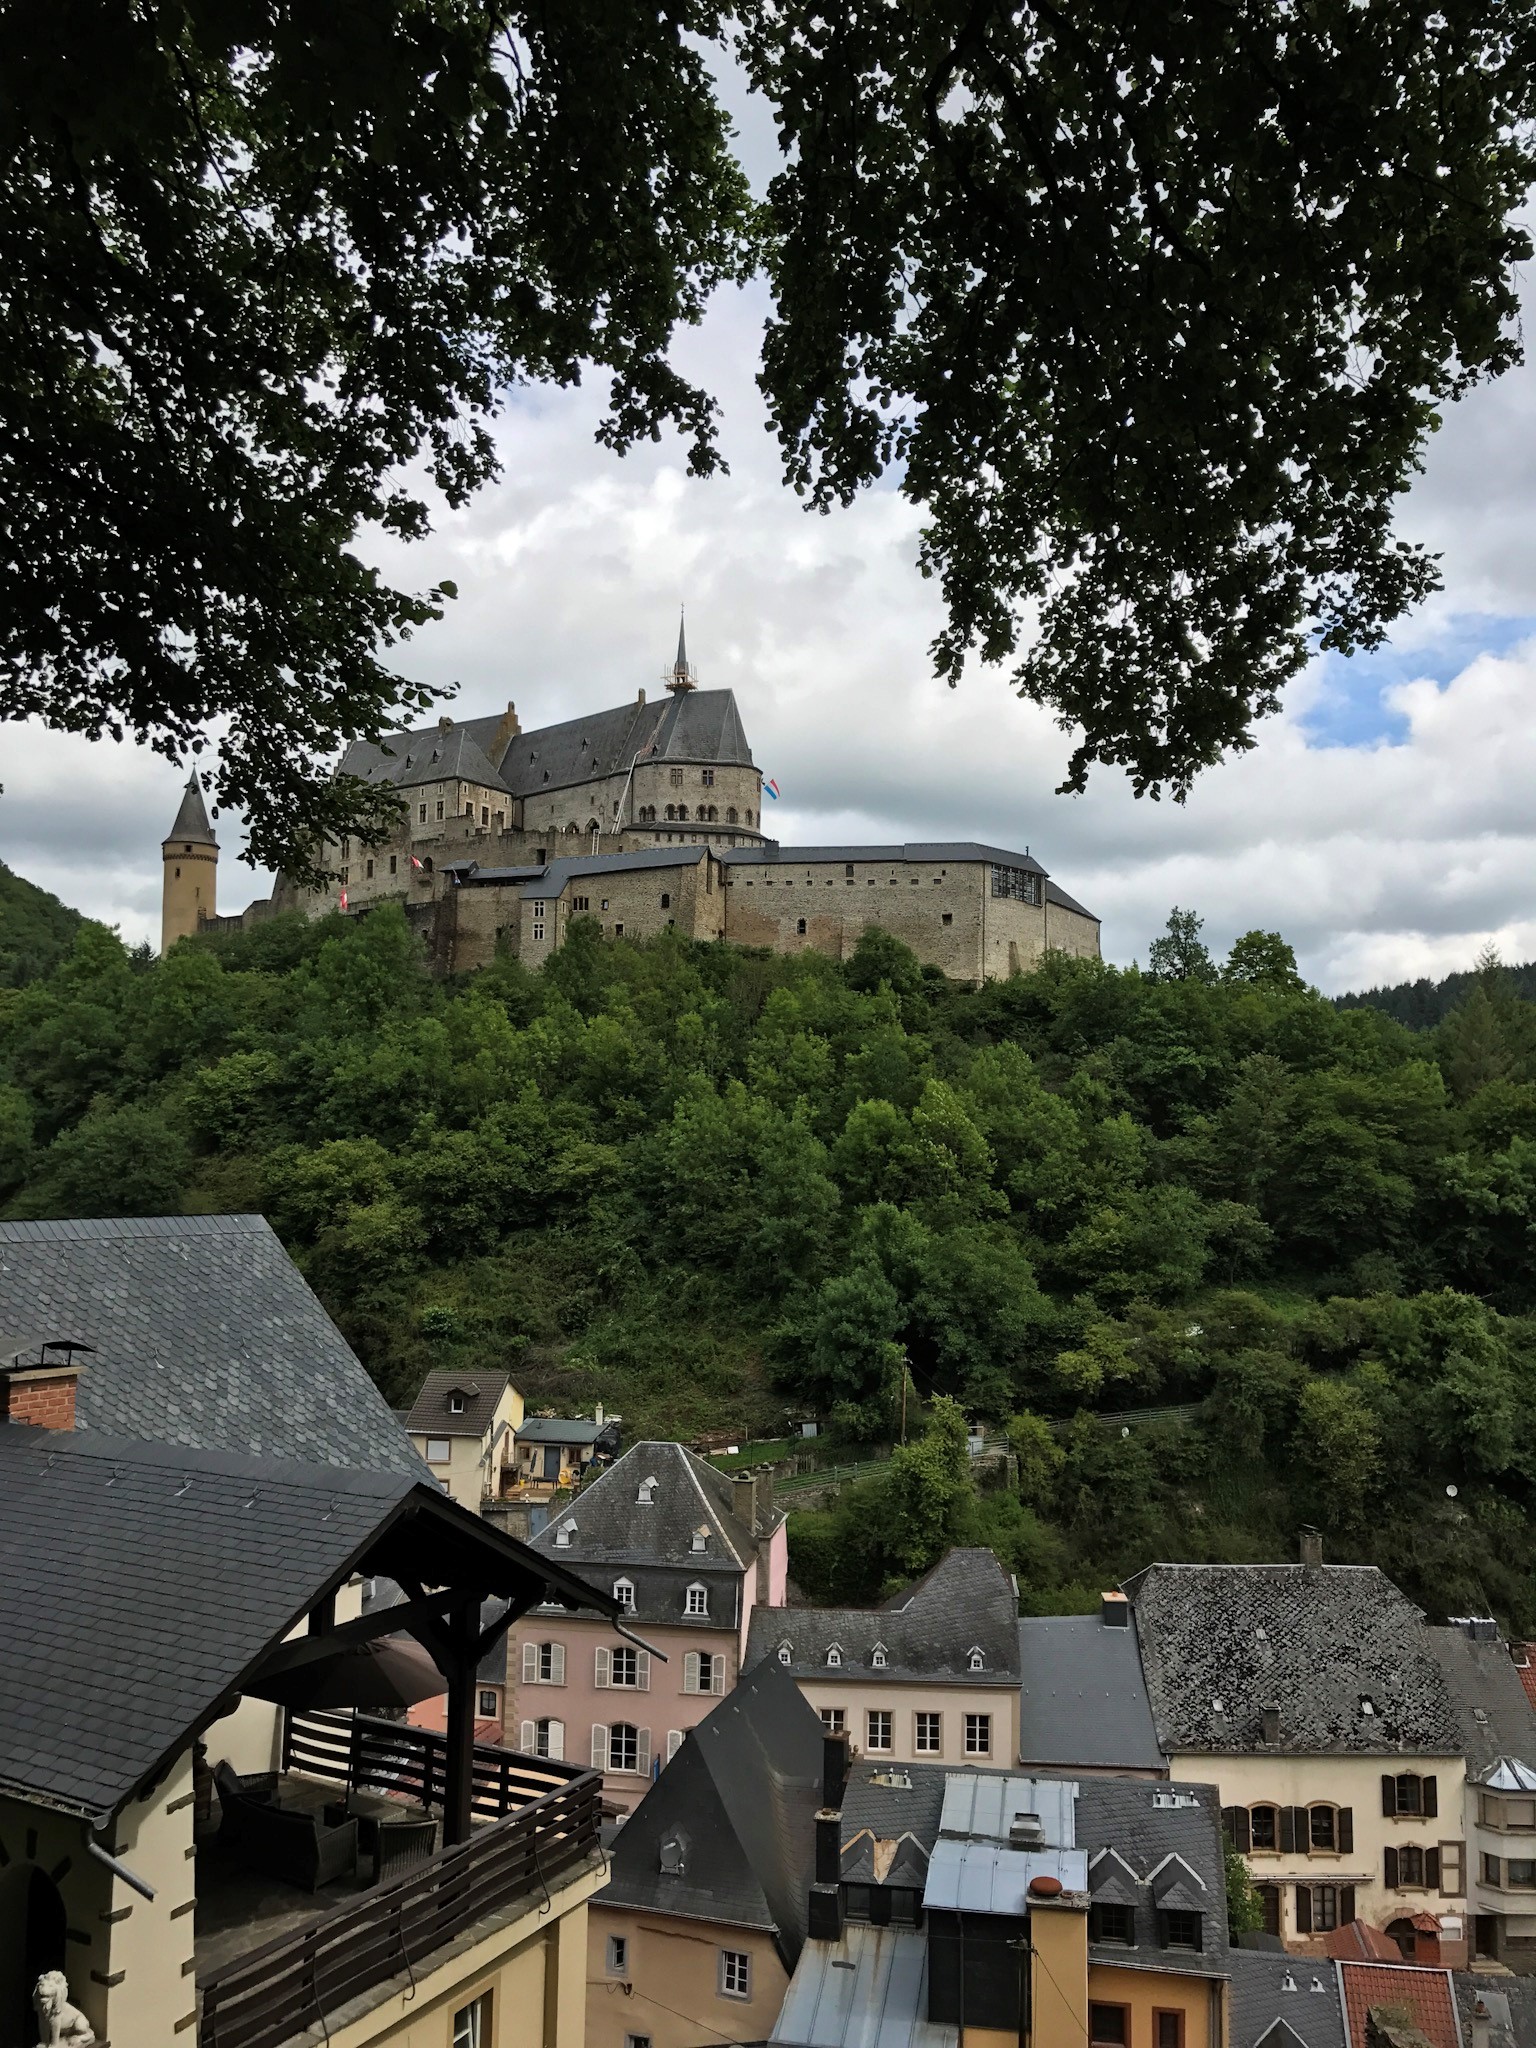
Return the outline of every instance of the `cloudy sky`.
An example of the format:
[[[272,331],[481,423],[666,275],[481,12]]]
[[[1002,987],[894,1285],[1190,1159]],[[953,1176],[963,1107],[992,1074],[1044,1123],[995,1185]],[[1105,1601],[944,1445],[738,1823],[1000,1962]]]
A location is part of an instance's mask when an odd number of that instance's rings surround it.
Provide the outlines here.
[[[690,651],[706,686],[734,688],[756,760],[784,791],[770,824],[784,843],[971,837],[1029,850],[1101,917],[1107,956],[1141,959],[1174,903],[1199,910],[1218,949],[1251,926],[1283,931],[1315,983],[1329,992],[1468,965],[1490,937],[1509,960],[1536,958],[1536,735],[1529,709],[1536,675],[1536,367],[1515,373],[1452,410],[1400,519],[1402,531],[1442,552],[1445,589],[1377,658],[1321,662],[1296,683],[1252,753],[1207,773],[1185,806],[1134,800],[1120,775],[1099,770],[1083,798],[1055,796],[1072,744],[1045,713],[1017,701],[998,672],[977,671],[955,692],[933,680],[925,651],[939,621],[936,595],[915,570],[917,513],[886,491],[828,518],[807,514],[783,486],[752,378],[765,301],[753,290],[723,297],[677,354],[722,400],[729,477],[690,481],[675,444],[616,459],[593,444],[601,391],[519,394],[503,422],[503,480],[388,568],[414,588],[449,575],[461,592],[447,619],[406,650],[411,672],[456,687],[464,716],[516,704],[525,729],[658,688],[686,602]],[[158,937],[160,848],[185,776],[148,752],[10,725],[0,729],[0,859],[131,938]],[[223,820],[220,908],[237,908],[268,884],[237,860],[237,821]]]

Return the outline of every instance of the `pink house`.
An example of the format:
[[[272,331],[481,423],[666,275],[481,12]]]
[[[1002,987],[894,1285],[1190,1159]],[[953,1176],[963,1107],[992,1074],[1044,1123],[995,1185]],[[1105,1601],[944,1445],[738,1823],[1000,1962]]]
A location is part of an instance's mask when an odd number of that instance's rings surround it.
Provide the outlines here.
[[[604,1773],[604,1794],[620,1809],[631,1809],[692,1728],[735,1683],[743,1665],[750,1617],[758,1607],[783,1607],[787,1592],[786,1518],[772,1507],[770,1480],[750,1474],[727,1476],[675,1442],[638,1442],[533,1539],[532,1549],[553,1553],[578,1576],[616,1595],[640,1644],[615,1639],[612,1627],[558,1606],[534,1609],[515,1628],[508,1645],[507,1739],[521,1750],[590,1764]]]

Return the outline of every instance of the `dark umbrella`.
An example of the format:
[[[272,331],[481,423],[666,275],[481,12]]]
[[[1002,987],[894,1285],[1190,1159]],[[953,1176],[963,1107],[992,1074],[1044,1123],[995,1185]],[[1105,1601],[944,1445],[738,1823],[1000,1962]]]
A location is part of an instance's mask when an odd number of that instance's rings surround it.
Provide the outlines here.
[[[336,1646],[252,1679],[244,1688],[247,1693],[295,1709],[405,1707],[446,1693],[446,1680],[426,1650],[411,1637],[399,1635]]]

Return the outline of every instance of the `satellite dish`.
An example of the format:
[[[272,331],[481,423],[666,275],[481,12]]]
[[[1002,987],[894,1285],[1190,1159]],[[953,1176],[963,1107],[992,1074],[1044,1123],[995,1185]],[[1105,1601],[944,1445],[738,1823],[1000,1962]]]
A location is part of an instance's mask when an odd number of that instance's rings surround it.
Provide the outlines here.
[[[1129,1425],[1122,1425],[1120,1434],[1122,1438],[1128,1438],[1131,1432]]]
[[[1454,1484],[1448,1484],[1445,1490],[1448,1498],[1455,1499],[1458,1495],[1458,1487]]]

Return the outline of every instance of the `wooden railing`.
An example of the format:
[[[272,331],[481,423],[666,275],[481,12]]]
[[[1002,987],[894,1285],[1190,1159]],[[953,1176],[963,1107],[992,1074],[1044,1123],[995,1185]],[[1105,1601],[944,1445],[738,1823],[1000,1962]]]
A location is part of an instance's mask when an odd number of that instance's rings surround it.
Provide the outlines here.
[[[440,1948],[478,1920],[530,1895],[543,1894],[557,1876],[598,1856],[599,1775],[575,1771],[559,1786],[383,1886],[375,1888],[320,1919],[239,1958],[208,1978],[202,1987],[197,2048],[279,2048],[310,2027],[328,2025],[346,2003],[400,1975],[416,1972]]]
[[[443,1733],[362,1715],[317,1711],[285,1715],[282,1768],[348,1786],[349,1790],[394,1793],[429,1809],[442,1809],[446,1797],[447,1743]],[[472,1816],[481,1823],[500,1819],[583,1775],[584,1767],[552,1759],[529,1757],[491,1745],[475,1744],[472,1783]]]

